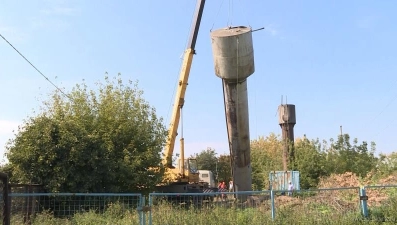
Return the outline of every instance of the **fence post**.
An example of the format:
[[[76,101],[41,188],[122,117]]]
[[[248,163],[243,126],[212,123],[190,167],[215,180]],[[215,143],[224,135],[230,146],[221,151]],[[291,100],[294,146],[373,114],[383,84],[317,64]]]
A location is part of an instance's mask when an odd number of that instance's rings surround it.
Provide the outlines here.
[[[275,205],[274,201],[275,203],[274,195],[274,191],[272,190],[270,191],[271,203],[271,215],[273,222],[275,219]]]
[[[149,200],[148,206],[151,207],[152,207],[153,203],[152,195],[149,193],[149,197],[148,202]],[[150,209],[149,214],[148,225],[152,225],[152,212]]]
[[[366,218],[368,217],[368,209],[367,204],[368,196],[366,195],[365,186],[361,186],[360,189],[359,193],[360,195],[360,201],[361,211],[362,215]]]
[[[145,211],[141,211],[141,213],[140,217],[141,223],[139,224],[144,225],[146,224],[146,213]],[[141,203],[140,207],[142,207],[142,210],[145,206],[145,196],[142,196],[141,194]]]
[[[2,217],[3,215],[3,225],[10,225],[10,205],[11,200],[9,197],[10,188],[9,184],[8,175],[5,173],[0,173],[0,178],[3,183],[3,188],[2,192],[3,208]]]

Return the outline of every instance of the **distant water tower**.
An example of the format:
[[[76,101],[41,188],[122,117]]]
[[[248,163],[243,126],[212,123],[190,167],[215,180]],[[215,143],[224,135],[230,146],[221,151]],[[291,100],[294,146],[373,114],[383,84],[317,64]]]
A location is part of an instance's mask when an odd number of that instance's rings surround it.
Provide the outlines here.
[[[296,120],[295,105],[291,104],[282,104],[278,107],[278,111],[279,119],[278,117],[279,124],[282,130],[283,148],[284,146],[283,153],[283,170],[286,171],[288,170],[288,165],[294,157],[294,147],[293,149],[294,141],[294,130],[293,130],[295,123],[296,125]]]

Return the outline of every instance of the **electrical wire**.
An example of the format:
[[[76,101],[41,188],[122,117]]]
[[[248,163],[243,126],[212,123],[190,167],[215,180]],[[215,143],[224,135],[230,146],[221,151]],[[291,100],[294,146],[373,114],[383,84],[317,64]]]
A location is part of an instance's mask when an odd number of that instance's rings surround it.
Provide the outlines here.
[[[372,120],[371,122],[372,122],[380,116],[391,104],[393,102],[397,99],[397,93],[386,105],[380,112],[380,113],[375,116]]]
[[[374,137],[375,138],[385,130],[388,128],[397,121],[397,120],[392,121],[394,122],[389,122],[386,126],[377,133]]]
[[[369,123],[372,124],[380,115],[384,113],[387,108],[397,99],[397,94],[395,95],[394,95],[386,105],[382,109]],[[397,121],[397,120],[395,120],[391,122],[388,122],[386,126],[379,131],[378,132],[374,137],[375,138],[385,130],[388,128]]]
[[[19,51],[1,34],[0,35],[15,51],[24,59],[42,76],[52,85],[66,97],[71,100],[72,100],[69,95],[68,95],[61,89],[56,85],[46,76],[35,66]]]

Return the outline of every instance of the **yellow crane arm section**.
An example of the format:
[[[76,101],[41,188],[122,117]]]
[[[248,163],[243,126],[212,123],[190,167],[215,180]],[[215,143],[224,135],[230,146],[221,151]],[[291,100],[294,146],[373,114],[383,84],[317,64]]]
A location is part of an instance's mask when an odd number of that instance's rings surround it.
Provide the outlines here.
[[[171,120],[169,129],[168,136],[164,152],[165,156],[163,160],[163,165],[167,168],[174,168],[172,165],[172,159],[178,127],[179,126],[181,110],[184,104],[185,96],[186,89],[188,84],[188,80],[192,63],[193,57],[195,53],[195,46],[205,3],[205,0],[197,0],[196,8],[194,17],[193,17],[191,29],[188,46],[184,53],[184,54],[177,91],[175,98]],[[184,176],[184,141],[182,136],[181,141],[181,154],[180,163],[182,163],[181,167],[179,172]]]
[[[172,157],[174,149],[176,136],[177,136],[177,132],[180,120],[180,116],[181,110],[184,104],[185,94],[188,83],[188,79],[190,72],[191,67],[194,53],[194,49],[190,48],[185,50],[178,86],[173,107],[172,115],[168,135],[167,142],[165,148],[165,157],[163,160],[163,164],[168,168],[172,168]]]

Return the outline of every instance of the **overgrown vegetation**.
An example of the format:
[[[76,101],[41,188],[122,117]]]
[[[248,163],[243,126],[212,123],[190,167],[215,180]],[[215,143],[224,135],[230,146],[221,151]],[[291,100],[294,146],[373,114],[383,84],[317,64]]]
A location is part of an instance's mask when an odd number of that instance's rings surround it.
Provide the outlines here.
[[[366,141],[360,142],[356,139],[351,140],[350,134],[339,135],[336,141],[332,138],[328,141],[321,141],[317,139],[310,140],[305,136],[296,140],[294,144],[294,158],[290,163],[289,170],[296,170],[300,172],[300,185],[301,189],[317,188],[321,178],[328,177],[333,174],[342,174],[348,172],[352,172],[362,179],[372,172],[375,180],[397,172],[397,153],[375,156],[376,147],[375,143],[368,144]],[[251,157],[253,188],[255,190],[267,190],[269,187],[269,172],[283,170],[282,158],[283,144],[281,137],[271,133],[269,136],[256,139],[251,141]],[[222,155],[217,157],[214,149],[210,148],[194,155],[201,164],[201,169],[206,169],[217,170],[220,175],[218,180],[230,180],[230,162],[224,163],[224,158],[230,157]],[[216,169],[214,162],[218,162]]]
[[[67,93],[68,97],[59,92],[52,94],[50,100],[45,102],[41,112],[27,119],[7,146],[7,157],[9,162],[3,170],[10,175],[12,183],[31,183],[44,185],[48,192],[78,192],[82,193],[91,192],[97,193],[106,192],[140,192],[149,191],[162,179],[163,171],[160,166],[162,149],[166,135],[166,130],[162,123],[162,119],[157,117],[155,110],[142,97],[143,92],[138,89],[137,83],[131,82],[124,84],[119,76],[112,79],[105,77],[105,84],[97,83],[98,91],[89,90],[85,84],[77,85],[71,92]],[[149,170],[150,167],[157,167],[161,170]]]

